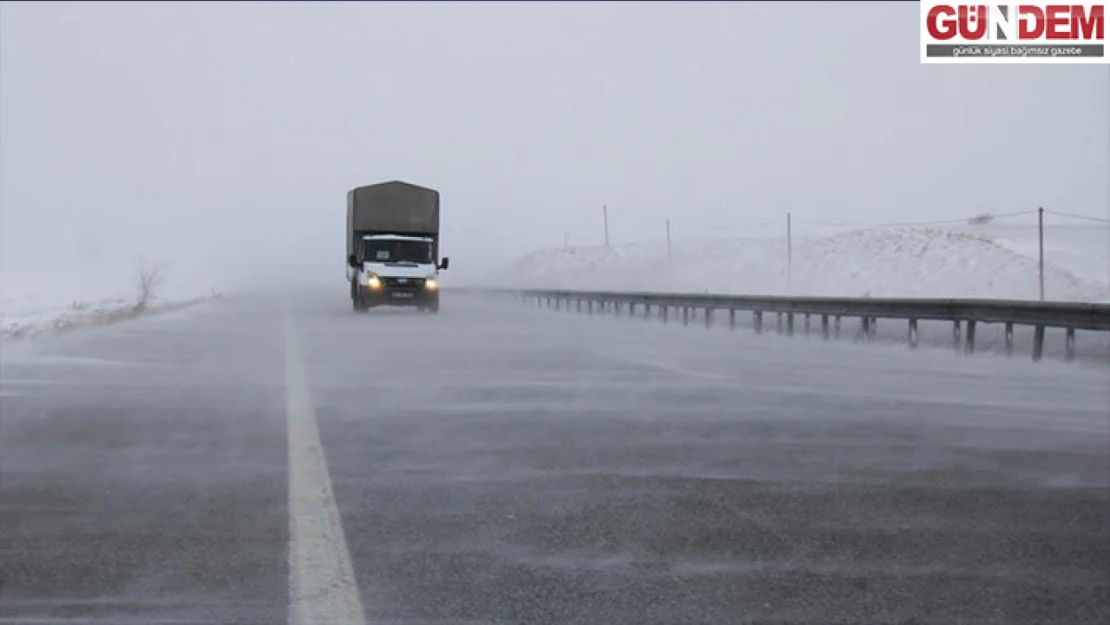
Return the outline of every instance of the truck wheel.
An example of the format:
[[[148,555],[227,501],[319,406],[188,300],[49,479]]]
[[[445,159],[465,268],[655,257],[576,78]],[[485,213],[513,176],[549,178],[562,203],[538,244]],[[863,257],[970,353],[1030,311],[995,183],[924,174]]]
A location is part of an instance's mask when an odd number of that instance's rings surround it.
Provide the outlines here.
[[[358,283],[353,277],[350,282],[350,296],[352,304],[352,310],[355,312],[363,312],[364,308],[360,299],[358,291]]]

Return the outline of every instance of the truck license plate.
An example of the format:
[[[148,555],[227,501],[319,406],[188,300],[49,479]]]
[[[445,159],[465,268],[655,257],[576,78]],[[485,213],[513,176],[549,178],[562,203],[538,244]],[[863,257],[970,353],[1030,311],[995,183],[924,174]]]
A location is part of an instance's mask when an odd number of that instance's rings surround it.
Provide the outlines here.
[[[396,292],[392,294],[394,298],[403,299],[409,299],[413,298],[414,293],[400,292]]]

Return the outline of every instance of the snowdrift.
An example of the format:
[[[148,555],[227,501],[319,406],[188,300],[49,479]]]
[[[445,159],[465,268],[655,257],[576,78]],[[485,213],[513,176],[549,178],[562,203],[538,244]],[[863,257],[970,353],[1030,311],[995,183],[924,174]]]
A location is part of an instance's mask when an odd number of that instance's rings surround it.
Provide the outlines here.
[[[136,310],[137,296],[124,288],[100,288],[92,283],[69,286],[47,281],[20,284],[6,277],[0,290],[0,341],[19,340],[53,335],[79,329],[112,324],[138,317],[176,310],[221,297],[220,293],[213,288],[185,285],[160,290],[143,310]]]
[[[788,280],[786,243],[783,237],[675,242],[670,260],[664,243],[603,247],[585,247],[543,251],[529,254],[486,281],[491,285],[510,287],[665,291],[781,295],[1035,299],[1039,298],[1036,229],[1025,227],[1002,231],[1003,236],[950,229],[918,228],[849,231],[816,238],[794,239],[791,269]],[[1110,233],[1104,228],[1054,228],[1051,247],[1046,242],[1045,297],[1052,300],[1110,302]]]

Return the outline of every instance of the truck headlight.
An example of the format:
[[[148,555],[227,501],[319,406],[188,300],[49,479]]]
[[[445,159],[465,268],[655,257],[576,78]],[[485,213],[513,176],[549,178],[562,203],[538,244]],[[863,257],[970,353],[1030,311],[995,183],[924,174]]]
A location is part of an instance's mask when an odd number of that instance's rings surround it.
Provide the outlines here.
[[[429,290],[438,290],[438,283],[436,279],[432,278],[428,278],[425,282],[425,287]]]
[[[372,289],[377,289],[381,287],[381,281],[379,277],[375,275],[372,275],[367,278],[367,285]]]

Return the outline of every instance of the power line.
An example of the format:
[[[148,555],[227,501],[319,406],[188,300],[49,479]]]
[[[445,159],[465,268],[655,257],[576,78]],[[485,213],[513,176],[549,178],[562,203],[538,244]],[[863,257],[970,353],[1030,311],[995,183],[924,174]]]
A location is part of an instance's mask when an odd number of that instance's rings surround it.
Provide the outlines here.
[[[961,223],[966,223],[969,218],[946,220],[915,222],[897,222],[875,223],[851,222],[828,222],[802,219],[796,220],[800,223],[815,225],[837,227],[888,227],[911,226],[938,225]]]
[[[629,211],[621,207],[608,207],[608,214],[615,222],[632,223],[654,227],[670,218],[674,227],[701,228],[716,230],[723,228],[728,229],[736,229],[777,225],[781,223],[777,220],[768,220],[750,223],[732,224],[723,221],[711,224],[699,220],[705,216],[703,214],[687,213],[693,216],[692,220],[685,219],[685,215],[680,213],[676,218],[674,213],[653,214],[647,215],[639,212]]]
[[[678,226],[682,226],[688,229],[704,229],[718,231],[735,231],[748,228],[764,227],[769,226],[777,226],[781,223],[777,221],[771,221],[755,222],[743,224],[732,224],[726,223],[710,225],[708,224],[675,220],[674,223]]]
[[[834,222],[794,218],[794,223],[822,226],[856,228],[909,227],[965,224],[979,216],[994,220],[1037,214],[1038,210],[1024,210],[1005,213],[984,213],[969,217],[950,219],[898,222]],[[716,234],[724,236],[735,236],[745,230],[779,225],[778,221],[764,221],[741,224],[721,223],[714,225],[679,219],[667,220],[680,231],[713,230]],[[1100,218],[1057,211],[1047,210],[1043,212],[1070,218],[1110,224],[1110,219]],[[592,231],[596,228],[596,215],[587,216],[583,215],[582,220],[566,231],[573,234],[585,226]],[[657,224],[656,218],[635,213],[622,215],[620,219],[640,224]]]
[[[1110,224],[1110,219],[1099,218],[1095,217],[1074,214],[1051,210],[1046,209],[1045,212],[1051,214],[1072,218]]]
[[[593,210],[588,216],[583,216],[570,227],[566,229],[569,232],[577,232],[587,228],[592,232],[596,227],[595,223],[597,219],[596,215]]]
[[[1028,215],[1037,213],[1037,210],[1026,210],[1024,211],[1019,211],[1007,213],[986,213],[985,215],[990,217],[992,219],[1005,218]]]
[[[798,222],[814,225],[830,226],[837,227],[901,227],[954,224],[962,224],[975,217],[966,217],[958,219],[940,220],[913,222],[858,223],[831,222],[827,222],[799,219]],[[1016,212],[999,214],[988,214],[991,219],[1003,218],[1035,214],[1037,210],[1029,210]]]

